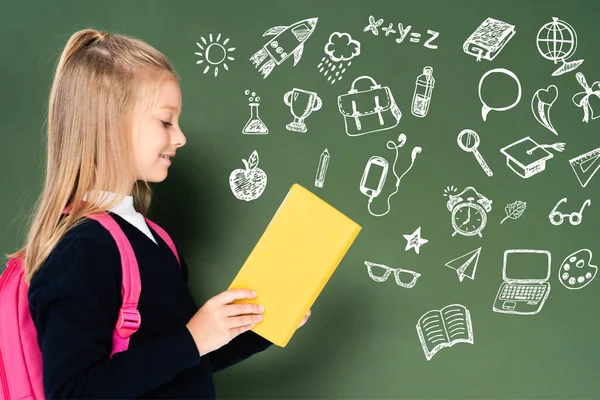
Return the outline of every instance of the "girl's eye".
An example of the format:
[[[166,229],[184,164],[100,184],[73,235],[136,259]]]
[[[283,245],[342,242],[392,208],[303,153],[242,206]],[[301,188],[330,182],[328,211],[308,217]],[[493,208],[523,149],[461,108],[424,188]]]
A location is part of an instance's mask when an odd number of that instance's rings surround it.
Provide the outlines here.
[[[172,124],[166,121],[162,121],[161,119],[161,122],[164,128],[166,128],[170,126],[172,126]]]

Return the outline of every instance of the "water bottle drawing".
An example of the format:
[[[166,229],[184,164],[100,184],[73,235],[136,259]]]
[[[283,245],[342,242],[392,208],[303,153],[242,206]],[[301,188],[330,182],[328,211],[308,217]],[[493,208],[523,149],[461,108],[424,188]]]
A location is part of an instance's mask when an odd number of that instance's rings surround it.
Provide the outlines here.
[[[250,113],[250,117],[248,121],[242,130],[243,134],[255,135],[259,135],[268,134],[269,130],[262,120],[260,119],[258,109],[259,108],[260,96],[256,96],[256,92],[250,92],[249,90],[245,90],[245,95],[251,95],[248,100],[249,100]]]
[[[418,76],[415,85],[415,89],[411,107],[411,112],[414,116],[422,118],[426,116],[428,112],[430,104],[435,81],[432,74],[433,68],[427,65],[423,70],[423,74]]]

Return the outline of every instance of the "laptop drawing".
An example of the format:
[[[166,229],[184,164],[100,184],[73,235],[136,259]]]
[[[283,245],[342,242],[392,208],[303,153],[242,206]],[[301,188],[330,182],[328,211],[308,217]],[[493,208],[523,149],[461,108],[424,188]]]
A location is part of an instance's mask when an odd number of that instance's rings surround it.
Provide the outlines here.
[[[544,250],[513,249],[505,251],[504,256],[502,276],[503,281],[494,300],[493,312],[522,315],[530,315],[537,314],[542,308],[550,292],[551,252]]]

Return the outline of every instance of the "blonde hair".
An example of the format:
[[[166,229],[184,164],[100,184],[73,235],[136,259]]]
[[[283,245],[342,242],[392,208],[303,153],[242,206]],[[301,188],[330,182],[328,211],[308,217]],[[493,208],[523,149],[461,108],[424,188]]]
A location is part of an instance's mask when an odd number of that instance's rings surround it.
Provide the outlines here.
[[[135,178],[132,135],[135,128],[133,115],[137,110],[146,115],[156,104],[160,84],[168,79],[180,80],[169,60],[162,53],[140,40],[128,36],[89,29],[84,29],[73,34],[69,39],[57,63],[49,98],[47,126],[47,165],[43,189],[28,220],[29,230],[24,247],[12,254],[6,254],[7,258],[19,257],[23,259],[25,279],[28,284],[64,234],[83,220],[84,215],[104,213],[131,192],[136,209],[146,217],[150,206],[152,192],[146,180],[136,180],[132,188],[131,183]],[[118,194],[108,201],[98,202],[102,191],[110,191]],[[72,207],[70,213],[60,220],[66,206]],[[87,191],[86,201],[82,202]]]

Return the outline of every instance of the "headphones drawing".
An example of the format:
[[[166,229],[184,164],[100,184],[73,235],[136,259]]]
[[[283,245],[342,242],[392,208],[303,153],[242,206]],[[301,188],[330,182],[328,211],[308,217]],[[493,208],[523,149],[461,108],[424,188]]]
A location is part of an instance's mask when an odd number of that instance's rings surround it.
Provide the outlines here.
[[[385,183],[389,167],[387,160],[379,156],[374,156],[369,159],[365,167],[360,184],[360,191],[369,198],[368,203],[368,210],[371,215],[378,217],[386,215],[391,210],[390,199],[399,191],[399,187],[401,180],[413,167],[417,154],[421,152],[422,148],[417,146],[413,148],[411,155],[411,165],[404,171],[402,175],[398,176],[396,172],[396,165],[398,158],[398,149],[404,146],[407,139],[405,134],[401,133],[398,138],[397,144],[390,140],[386,144],[387,149],[395,150],[395,158],[392,166],[392,170],[396,178],[395,189],[387,198],[387,210],[381,214],[374,213],[370,206],[372,202],[381,192]],[[372,169],[378,168],[382,170],[379,179],[376,189],[367,186],[367,179],[370,174]]]

